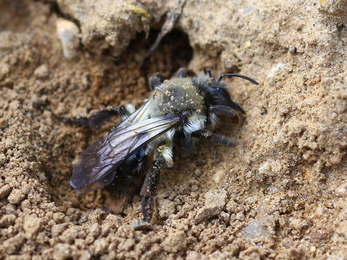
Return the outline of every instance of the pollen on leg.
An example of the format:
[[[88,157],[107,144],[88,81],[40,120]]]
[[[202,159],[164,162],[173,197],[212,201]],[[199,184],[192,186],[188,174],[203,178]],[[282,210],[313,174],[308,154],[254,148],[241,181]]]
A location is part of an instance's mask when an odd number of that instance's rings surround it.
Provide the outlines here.
[[[162,145],[157,148],[158,154],[162,156],[164,158],[168,168],[173,166],[173,159],[172,148],[170,146],[164,145]]]

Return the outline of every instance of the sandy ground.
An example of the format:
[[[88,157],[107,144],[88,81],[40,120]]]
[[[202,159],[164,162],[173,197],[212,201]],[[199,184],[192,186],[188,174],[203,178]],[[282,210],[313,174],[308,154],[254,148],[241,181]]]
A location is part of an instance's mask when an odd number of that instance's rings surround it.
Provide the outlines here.
[[[221,1],[187,0],[180,13],[179,1],[144,1],[123,3],[109,0],[101,1],[11,1],[1,0],[0,6],[0,259],[279,259],[347,259],[347,97],[346,50],[347,38],[345,0],[295,1]],[[180,67],[188,67],[200,74],[203,66],[209,66],[216,75],[225,72],[238,72],[260,81],[258,86],[240,79],[229,80],[232,98],[246,110],[248,116],[241,125],[224,119],[217,131],[243,141],[246,145],[233,148],[202,141],[191,155],[175,152],[175,167],[163,171],[157,198],[157,210],[151,230],[135,230],[130,222],[141,217],[140,202],[138,197],[119,214],[112,211],[112,203],[105,189],[79,196],[67,183],[79,156],[87,145],[100,138],[116,123],[117,118],[95,133],[83,127],[62,122],[57,117],[87,116],[94,109],[130,103],[138,107],[149,94],[148,77],[158,71],[168,78]],[[144,57],[160,30],[168,11],[181,14],[174,30],[168,34],[149,58]],[[71,29],[74,37],[65,49],[68,60],[64,57],[62,44],[58,37],[57,28],[63,29],[69,26],[58,24],[62,17],[77,24]]]

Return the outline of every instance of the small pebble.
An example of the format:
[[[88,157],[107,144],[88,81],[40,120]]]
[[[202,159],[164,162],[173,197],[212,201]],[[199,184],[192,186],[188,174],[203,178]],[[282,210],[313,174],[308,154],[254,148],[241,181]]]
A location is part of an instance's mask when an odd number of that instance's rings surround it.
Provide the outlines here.
[[[150,229],[151,228],[151,224],[143,220],[139,219],[133,219],[131,224],[135,229],[136,230]]]
[[[197,191],[199,187],[197,185],[193,185],[191,188],[192,193],[193,192]]]
[[[37,77],[35,78],[43,79],[48,77],[49,75],[49,71],[47,65],[44,64],[35,69],[34,74]]]
[[[75,57],[78,53],[77,51],[79,47],[80,42],[80,38],[79,29],[76,24],[70,21],[65,19],[59,18],[56,23],[56,27],[57,33],[61,41],[63,49],[63,53],[66,59],[70,60]]]
[[[335,193],[338,195],[345,197],[347,197],[347,182],[344,183],[336,188]]]
[[[0,80],[4,79],[9,73],[10,71],[10,66],[6,63],[1,63],[0,66]]]
[[[0,199],[2,199],[8,196],[12,189],[7,183],[5,186],[4,184],[4,186],[0,188]]]
[[[198,210],[194,220],[196,224],[200,223],[215,216],[216,216],[222,211],[226,204],[227,196],[227,192],[223,189],[217,189],[209,191],[205,194],[205,198],[206,198],[204,207]]]
[[[295,54],[297,52],[297,48],[295,46],[291,46],[289,47],[289,51],[291,54]]]
[[[268,235],[268,230],[262,225],[260,221],[254,221],[250,223],[249,222],[248,226],[243,229],[243,233],[246,238],[256,243],[259,242],[265,241]]]

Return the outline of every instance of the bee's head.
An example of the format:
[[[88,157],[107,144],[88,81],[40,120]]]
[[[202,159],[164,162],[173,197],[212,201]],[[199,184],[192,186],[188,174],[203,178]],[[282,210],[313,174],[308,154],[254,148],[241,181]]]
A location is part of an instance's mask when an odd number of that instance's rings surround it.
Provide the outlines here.
[[[193,77],[192,79],[193,85],[197,88],[199,93],[204,97],[205,103],[207,109],[206,113],[207,119],[207,123],[213,123],[217,121],[218,115],[225,115],[233,117],[237,117],[240,119],[241,115],[246,112],[236,103],[231,99],[229,92],[229,85],[223,81],[223,78],[228,77],[239,77],[250,81],[255,84],[259,84],[254,80],[245,76],[237,74],[222,74],[217,80],[213,77],[210,69],[206,67],[204,69],[206,74]]]

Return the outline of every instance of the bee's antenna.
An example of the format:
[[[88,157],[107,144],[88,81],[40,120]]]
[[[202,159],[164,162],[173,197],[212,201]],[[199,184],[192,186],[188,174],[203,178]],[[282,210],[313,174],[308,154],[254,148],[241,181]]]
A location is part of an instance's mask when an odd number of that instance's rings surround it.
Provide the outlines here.
[[[231,74],[222,74],[217,81],[219,82],[220,81],[225,77],[237,77],[245,79],[257,85],[259,84],[258,82],[251,78],[243,75],[230,73]]]

